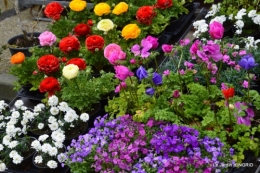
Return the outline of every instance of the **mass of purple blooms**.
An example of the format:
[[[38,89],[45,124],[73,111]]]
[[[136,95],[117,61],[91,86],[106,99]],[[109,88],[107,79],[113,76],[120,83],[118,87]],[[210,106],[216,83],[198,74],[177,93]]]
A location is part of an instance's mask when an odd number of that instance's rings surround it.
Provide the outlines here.
[[[94,172],[109,173],[125,172],[138,173],[174,173],[185,173],[201,171],[204,173],[221,172],[221,170],[213,166],[213,164],[221,164],[224,158],[231,161],[231,156],[228,149],[228,152],[224,152],[224,145],[218,138],[200,137],[199,132],[195,129],[185,126],[156,121],[151,119],[145,124],[133,121],[131,116],[127,115],[111,120],[107,120],[107,114],[105,116],[96,120],[94,124],[95,126],[86,134],[79,137],[78,140],[73,140],[71,144],[68,148],[68,152],[59,155],[59,161],[64,164],[69,166],[74,163],[85,163],[90,163],[89,167],[93,169]]]

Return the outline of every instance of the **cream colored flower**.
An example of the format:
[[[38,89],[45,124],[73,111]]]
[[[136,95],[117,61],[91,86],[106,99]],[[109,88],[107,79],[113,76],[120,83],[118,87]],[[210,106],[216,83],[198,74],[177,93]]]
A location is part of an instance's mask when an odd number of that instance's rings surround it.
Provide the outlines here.
[[[107,32],[112,29],[114,28],[114,23],[109,19],[102,19],[102,20],[98,22],[97,27],[97,29],[102,31]]]
[[[64,66],[63,71],[62,69],[63,75],[65,78],[70,80],[71,79],[75,78],[77,75],[79,71],[79,67],[78,66],[73,64],[69,64],[69,65]]]

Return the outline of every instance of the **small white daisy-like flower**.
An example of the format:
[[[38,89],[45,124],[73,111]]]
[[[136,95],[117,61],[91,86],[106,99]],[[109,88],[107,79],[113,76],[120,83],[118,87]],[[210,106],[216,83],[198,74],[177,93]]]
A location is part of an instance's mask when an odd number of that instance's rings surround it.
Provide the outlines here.
[[[236,20],[235,26],[237,26],[237,28],[243,28],[244,26],[244,22],[242,20],[238,20],[237,22]]]
[[[25,110],[23,114],[23,116],[25,116],[28,120],[32,120],[34,117],[33,113],[31,111],[27,110]]]
[[[41,150],[41,144],[38,140],[34,140],[31,144],[31,147],[36,150],[38,151]]]
[[[1,143],[0,145],[0,150],[1,152],[4,148],[4,147]]]
[[[66,102],[63,102],[59,103],[59,107],[58,105],[59,110],[64,112],[69,110],[70,109],[71,109]]]
[[[11,141],[9,144],[8,148],[12,149],[16,147],[18,145],[18,141]]]
[[[51,107],[50,112],[52,115],[56,115],[59,114],[59,109],[56,107]]]
[[[50,136],[46,134],[39,136],[38,139],[40,141],[44,141]]]
[[[43,123],[39,123],[37,127],[39,128],[37,129],[43,129],[44,128],[44,124]]]
[[[253,18],[253,22],[258,25],[260,25],[260,15],[259,14]]]
[[[50,106],[57,106],[58,104],[58,97],[54,95],[53,94],[50,98],[49,96],[48,103]]]
[[[248,17],[252,18],[256,16],[257,15],[256,10],[252,10],[248,12]]]
[[[6,170],[6,165],[4,163],[0,163],[0,172],[2,172]]]
[[[34,162],[39,164],[40,163],[44,162],[43,161],[43,160],[42,156],[39,155],[35,157]]]
[[[6,134],[3,138],[2,143],[7,146],[9,145],[11,138],[11,136],[7,135]]]
[[[13,111],[11,115],[11,117],[15,118],[19,118],[20,114],[18,111]]]
[[[53,131],[51,135],[52,139],[55,141],[59,141],[63,142],[65,139],[65,132],[60,129],[56,129],[58,130]]]
[[[47,162],[47,166],[52,169],[58,168],[57,167],[58,165],[56,161],[52,160],[51,160]]]
[[[13,163],[18,164],[19,164],[23,161],[23,157],[18,154],[14,156],[13,159]]]
[[[12,158],[16,156],[17,154],[18,156],[18,152],[16,150],[12,150],[9,154],[9,157]]]
[[[53,116],[51,116],[48,118],[48,122],[51,123],[57,122],[57,119]]]
[[[234,47],[233,48],[237,50],[239,49],[239,45],[234,45]]]
[[[80,119],[84,122],[87,122],[89,119],[89,114],[87,113],[83,113],[80,115]]]
[[[52,122],[54,123],[48,124],[49,128],[53,131],[58,129],[59,128],[59,124],[56,122]]]
[[[16,108],[19,109],[24,105],[24,102],[21,100],[17,100],[14,105],[15,105]]]
[[[30,121],[25,117],[24,116],[21,122],[22,125],[25,125]]]
[[[52,147],[48,150],[50,151],[48,152],[50,156],[56,156],[58,152],[58,149],[56,147]]]
[[[28,108],[26,106],[22,106],[19,108],[23,111],[27,110]]]
[[[49,153],[47,152],[53,147],[48,143],[44,143],[41,148],[41,151],[45,153]]]
[[[63,148],[63,142],[57,141],[55,142],[54,143],[55,147],[59,148]]]

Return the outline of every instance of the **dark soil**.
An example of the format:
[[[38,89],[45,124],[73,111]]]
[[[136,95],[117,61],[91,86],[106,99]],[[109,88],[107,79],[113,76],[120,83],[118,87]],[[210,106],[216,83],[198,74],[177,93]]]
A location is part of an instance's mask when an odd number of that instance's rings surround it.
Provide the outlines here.
[[[36,46],[40,44],[39,41],[40,40],[36,37],[28,37],[28,39],[23,38],[19,38],[15,41],[14,45],[16,45],[14,46],[20,48],[31,47]]]

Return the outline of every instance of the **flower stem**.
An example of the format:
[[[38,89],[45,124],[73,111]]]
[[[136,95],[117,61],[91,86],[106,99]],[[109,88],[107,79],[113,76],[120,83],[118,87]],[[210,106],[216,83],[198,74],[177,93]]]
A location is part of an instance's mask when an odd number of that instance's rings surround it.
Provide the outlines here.
[[[247,91],[248,103],[250,103],[250,97],[249,93],[250,87],[250,76],[248,71],[248,86]]]
[[[227,103],[229,114],[230,127],[232,130],[232,122],[231,111],[229,105],[229,100],[227,100]]]

